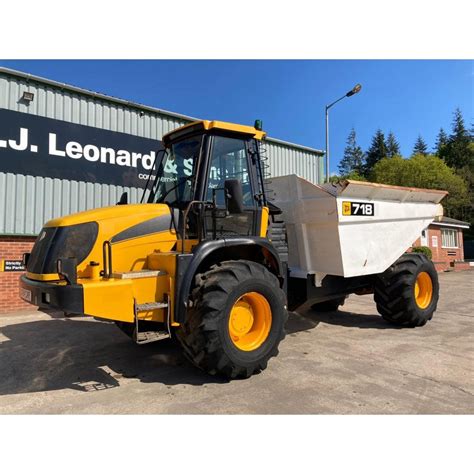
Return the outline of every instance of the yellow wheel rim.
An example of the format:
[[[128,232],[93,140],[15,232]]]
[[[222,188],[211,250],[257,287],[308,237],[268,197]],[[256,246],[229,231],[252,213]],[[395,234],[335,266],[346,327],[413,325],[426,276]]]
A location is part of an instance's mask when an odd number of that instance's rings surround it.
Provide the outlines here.
[[[266,298],[261,294],[254,292],[249,292],[241,296],[234,304],[231,310],[229,318],[229,334],[232,341],[237,348],[243,351],[251,351],[260,347],[267,338],[271,328],[272,320],[272,315],[270,306]]]
[[[432,280],[430,276],[427,272],[420,272],[418,275],[415,283],[414,292],[415,299],[417,304],[420,309],[426,309],[430,304],[432,300],[433,294],[433,285]]]

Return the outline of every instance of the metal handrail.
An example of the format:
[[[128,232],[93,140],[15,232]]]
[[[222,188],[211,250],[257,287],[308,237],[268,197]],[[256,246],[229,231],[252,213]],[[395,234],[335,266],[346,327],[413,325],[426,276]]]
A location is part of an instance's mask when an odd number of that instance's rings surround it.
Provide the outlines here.
[[[103,265],[104,267],[103,272],[103,276],[106,278],[110,278],[110,277],[112,273],[112,252],[111,245],[110,241],[107,240],[103,242]]]
[[[208,205],[213,204],[208,201],[204,201],[196,200],[190,202],[187,207],[183,214],[183,225],[182,240],[181,253],[185,253],[184,248],[185,248],[186,232],[186,224],[188,216],[189,213],[192,207],[196,204]]]

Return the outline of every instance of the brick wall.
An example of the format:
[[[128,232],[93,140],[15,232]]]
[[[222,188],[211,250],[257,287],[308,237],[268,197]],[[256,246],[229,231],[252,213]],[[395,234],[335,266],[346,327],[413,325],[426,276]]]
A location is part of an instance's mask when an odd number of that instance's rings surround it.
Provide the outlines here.
[[[462,262],[464,259],[463,234],[462,229],[456,229],[452,227],[445,227],[448,229],[456,230],[457,234],[458,248],[446,248],[442,247],[442,238],[441,233],[442,227],[438,226],[429,226],[427,233],[427,246],[432,250],[432,259],[438,271],[443,271],[451,269],[459,270],[461,269],[465,269],[463,265],[455,264],[455,262]],[[421,246],[421,238],[418,238],[413,246]],[[433,246],[433,243],[437,243],[437,246]]]
[[[31,309],[33,307],[22,300],[18,297],[19,288],[18,282],[21,272],[6,272],[0,271],[0,314],[23,309]],[[30,252],[36,237],[16,237],[0,236],[0,260],[21,260],[23,253]]]

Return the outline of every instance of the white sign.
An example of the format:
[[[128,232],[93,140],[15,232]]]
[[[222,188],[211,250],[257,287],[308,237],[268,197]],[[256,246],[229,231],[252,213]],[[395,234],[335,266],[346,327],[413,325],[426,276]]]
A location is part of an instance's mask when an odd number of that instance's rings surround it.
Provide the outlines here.
[[[432,246],[433,248],[437,248],[438,246],[438,237],[436,236],[432,236]]]

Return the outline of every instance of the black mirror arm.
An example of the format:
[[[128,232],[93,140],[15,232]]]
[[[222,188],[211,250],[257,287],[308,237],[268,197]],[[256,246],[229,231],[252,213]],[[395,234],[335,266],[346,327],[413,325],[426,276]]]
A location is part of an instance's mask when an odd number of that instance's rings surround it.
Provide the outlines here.
[[[117,201],[117,205],[124,205],[128,204],[128,192],[124,191],[126,192],[123,192],[118,202]]]

